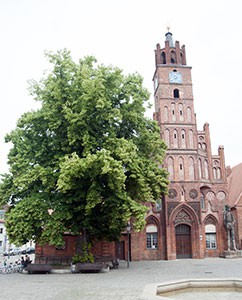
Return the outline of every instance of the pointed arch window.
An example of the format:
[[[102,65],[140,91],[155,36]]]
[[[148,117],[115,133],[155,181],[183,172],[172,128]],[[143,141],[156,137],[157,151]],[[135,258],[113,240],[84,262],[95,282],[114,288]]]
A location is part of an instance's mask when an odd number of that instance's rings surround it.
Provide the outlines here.
[[[162,52],[161,55],[161,62],[162,64],[166,64],[166,56],[165,52]]]
[[[192,121],[192,111],[190,107],[188,107],[187,110],[187,121],[190,122]]]
[[[219,168],[217,168],[217,179],[221,179],[221,169]]]
[[[185,130],[181,130],[181,146],[182,148],[186,148],[186,137]]]
[[[174,130],[173,135],[173,146],[174,148],[178,148],[178,143],[177,130]]]
[[[189,180],[194,180],[195,178],[195,171],[194,164],[194,160],[191,156],[189,159]]]
[[[206,249],[215,249],[217,248],[216,233],[216,226],[213,224],[207,224],[206,226],[205,224],[206,241]]]
[[[191,130],[189,130],[189,147],[192,148],[194,147],[193,138],[193,131]]]
[[[203,195],[200,199],[201,209],[204,210],[206,209],[205,203],[205,199]]]
[[[179,117],[180,121],[184,121],[183,107],[183,105],[181,104],[179,104]]]
[[[164,121],[168,121],[169,115],[168,111],[168,107],[166,105],[164,108]]]
[[[179,180],[184,180],[184,172],[185,174],[184,169],[184,161],[182,157],[180,157],[179,160]]]
[[[202,163],[201,159],[199,159],[198,164],[199,177],[201,180],[202,176]]]
[[[209,178],[208,167],[208,163],[206,159],[204,162],[204,171],[205,179],[208,179]]]
[[[158,247],[158,230],[157,225],[153,224],[147,224],[146,229],[146,245],[147,249],[157,249]]]
[[[176,116],[175,107],[175,103],[173,103],[171,104],[172,116],[172,121],[176,121]]]
[[[168,168],[169,176],[169,180],[174,180],[174,159],[171,157],[169,157],[168,160]]]
[[[179,95],[179,89],[174,89],[173,92],[173,97],[176,98],[180,98]]]
[[[170,147],[170,133],[169,129],[166,129],[165,132],[165,141],[168,147]]]
[[[171,53],[171,63],[174,64],[176,63],[176,55],[175,51],[172,50]]]

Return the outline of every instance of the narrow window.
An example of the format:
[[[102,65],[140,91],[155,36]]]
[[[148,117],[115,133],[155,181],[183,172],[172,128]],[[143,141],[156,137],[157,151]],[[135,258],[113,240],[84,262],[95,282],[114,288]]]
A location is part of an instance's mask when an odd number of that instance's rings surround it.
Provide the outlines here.
[[[173,140],[173,147],[177,148],[178,146],[177,132],[177,130],[174,130],[173,137],[174,137]]]
[[[180,116],[179,117],[180,121],[184,121],[183,110],[183,105],[181,104],[179,104],[179,114]]]
[[[168,121],[169,114],[168,113],[168,108],[166,105],[164,108],[164,121]]]
[[[205,207],[205,198],[203,197],[200,198],[201,209],[203,209],[204,211]]]
[[[202,162],[200,158],[199,161],[198,168],[199,174],[199,178],[202,178]]]
[[[187,110],[187,121],[190,122],[192,121],[192,111],[190,107],[188,107]]]
[[[221,179],[221,169],[219,168],[217,168],[217,179]]]
[[[185,134],[185,130],[182,130],[181,133],[181,146],[182,148],[186,148],[186,143]]]
[[[180,157],[179,160],[179,180],[184,180],[184,162],[182,157]]]
[[[205,226],[206,238],[206,249],[215,249],[217,248],[216,237],[216,226],[212,224],[209,224]]]
[[[170,147],[170,133],[168,129],[166,129],[165,132],[165,141],[168,147]]]
[[[169,157],[168,160],[168,168],[169,176],[169,180],[173,180],[174,178],[174,161],[172,157]]]
[[[190,157],[189,160],[189,180],[194,180],[195,178],[194,173],[195,175],[194,166],[194,161],[192,157]]]
[[[162,52],[161,57],[161,62],[162,64],[166,64],[166,56],[164,52]]]
[[[209,178],[208,167],[208,163],[206,159],[204,162],[204,167],[205,179],[208,179]]]
[[[152,224],[150,224],[146,226],[146,245],[147,249],[151,250],[152,249],[157,249],[158,247],[158,233],[157,226]]]
[[[179,98],[179,90],[178,89],[174,89],[173,94],[174,98]]]
[[[189,130],[189,144],[190,148],[193,148],[194,147],[193,140],[193,131],[191,130]]]
[[[174,121],[175,123],[176,119],[176,108],[175,103],[172,103],[171,105],[172,117],[172,121]]]
[[[176,53],[173,51],[171,51],[171,63],[176,63]]]

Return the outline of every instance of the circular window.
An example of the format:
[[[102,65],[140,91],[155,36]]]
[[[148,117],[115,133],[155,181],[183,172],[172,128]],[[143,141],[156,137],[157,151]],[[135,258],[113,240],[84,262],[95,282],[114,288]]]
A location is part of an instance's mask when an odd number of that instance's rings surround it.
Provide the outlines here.
[[[174,198],[177,196],[177,191],[174,189],[170,189],[168,193],[168,197],[173,199]]]
[[[217,199],[221,201],[223,201],[226,197],[226,196],[225,192],[221,191],[220,190],[217,194]]]
[[[189,193],[190,198],[195,199],[198,197],[198,193],[196,189],[191,189]]]

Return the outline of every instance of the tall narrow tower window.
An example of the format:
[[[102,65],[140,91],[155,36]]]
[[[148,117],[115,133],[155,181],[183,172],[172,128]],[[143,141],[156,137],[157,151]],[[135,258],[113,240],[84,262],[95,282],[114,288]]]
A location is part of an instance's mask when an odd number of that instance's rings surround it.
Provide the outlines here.
[[[221,179],[221,169],[219,167],[217,170],[217,179]]]
[[[208,170],[208,163],[206,159],[204,162],[204,167],[205,179],[208,179],[209,175]]]
[[[171,63],[174,64],[176,63],[176,55],[175,51],[171,51]]]
[[[173,139],[173,146],[174,148],[178,148],[178,143],[177,134],[177,130],[174,130]]]
[[[179,90],[178,89],[174,89],[173,94],[174,98],[179,98]]]
[[[165,141],[168,147],[170,146],[170,133],[168,129],[166,129],[165,132]]]
[[[168,116],[169,116],[168,112],[168,108],[166,105],[164,108],[164,121],[168,121]]]
[[[184,162],[182,157],[180,157],[179,160],[179,180],[184,180]]]
[[[162,52],[161,55],[161,62],[162,64],[166,64],[166,56],[164,52]]]
[[[189,180],[194,180],[195,178],[194,173],[195,175],[194,166],[194,161],[192,157],[190,157],[189,160]]]
[[[172,157],[169,157],[168,160],[168,168],[169,176],[169,180],[173,180],[174,178],[174,161]]]
[[[185,130],[182,130],[181,133],[181,146],[182,148],[186,148],[186,143],[185,134]]]
[[[188,107],[187,110],[187,121],[190,122],[192,121],[192,111],[190,107]]]
[[[183,111],[183,105],[181,104],[179,104],[179,117],[180,121],[183,121],[184,120]]]
[[[189,147],[192,148],[194,147],[193,138],[193,131],[191,130],[189,130]]]
[[[176,121],[175,107],[175,104],[173,103],[171,104],[172,116],[172,121]]]
[[[198,166],[199,176],[200,180],[202,177],[202,162],[200,158],[199,160]]]

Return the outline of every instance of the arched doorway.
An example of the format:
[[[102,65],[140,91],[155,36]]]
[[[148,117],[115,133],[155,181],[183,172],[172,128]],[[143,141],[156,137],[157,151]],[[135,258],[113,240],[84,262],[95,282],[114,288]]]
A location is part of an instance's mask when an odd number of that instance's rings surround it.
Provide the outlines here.
[[[175,227],[176,237],[176,255],[177,259],[186,258],[190,258],[192,257],[191,240],[191,227],[188,225],[184,224],[180,224]]]

